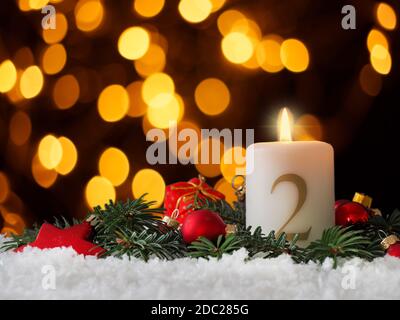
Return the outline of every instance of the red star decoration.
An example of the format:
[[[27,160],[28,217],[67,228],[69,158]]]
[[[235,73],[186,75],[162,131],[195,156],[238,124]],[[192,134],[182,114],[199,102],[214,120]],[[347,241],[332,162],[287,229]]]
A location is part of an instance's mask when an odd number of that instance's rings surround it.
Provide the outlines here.
[[[41,227],[37,236],[36,240],[29,244],[19,247],[14,251],[21,252],[28,246],[43,249],[47,249],[63,247],[71,247],[79,254],[97,256],[105,252],[104,249],[87,240],[92,231],[92,226],[87,222],[64,229],[60,229],[48,223],[44,223]]]

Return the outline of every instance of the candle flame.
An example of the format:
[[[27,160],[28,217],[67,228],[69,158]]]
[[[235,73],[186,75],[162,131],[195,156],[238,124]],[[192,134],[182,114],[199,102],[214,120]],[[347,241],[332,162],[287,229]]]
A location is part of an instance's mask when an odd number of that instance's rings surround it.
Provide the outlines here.
[[[279,137],[279,141],[292,141],[292,136],[291,131],[292,131],[290,112],[287,108],[283,108],[281,112],[279,117],[278,124],[279,132],[278,130]]]

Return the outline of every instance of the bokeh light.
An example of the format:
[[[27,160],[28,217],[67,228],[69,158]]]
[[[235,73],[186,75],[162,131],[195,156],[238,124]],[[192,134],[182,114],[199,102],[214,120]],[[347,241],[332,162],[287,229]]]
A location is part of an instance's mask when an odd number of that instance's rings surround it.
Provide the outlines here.
[[[62,156],[61,160],[57,166],[56,165],[55,169],[58,173],[62,175],[66,175],[68,174],[73,170],[77,163],[78,157],[78,153],[76,148],[74,144],[71,140],[66,137],[62,136],[63,137],[58,138],[62,148]]]
[[[199,173],[206,177],[212,178],[221,175],[220,161],[221,157],[224,153],[224,146],[223,142],[219,139],[213,138],[207,139],[202,139],[200,144],[198,146],[196,156],[198,163],[194,164]]]
[[[146,112],[147,110],[147,106],[142,97],[142,89],[143,81],[134,81],[126,87],[129,97],[129,109],[127,115],[131,117],[139,117],[143,116]]]
[[[12,61],[10,60],[4,60],[0,65],[0,91],[1,93],[5,93],[9,91],[15,86],[17,79],[17,71]]]
[[[149,47],[145,55],[139,59],[134,61],[135,68],[139,75],[146,77],[154,73],[160,72],[164,69],[166,62],[166,56],[164,50],[158,45],[152,43]]]
[[[245,174],[246,161],[245,160],[246,155],[246,151],[243,147],[235,146],[230,148],[225,151],[221,158],[220,166],[221,168],[221,172],[226,181],[230,183],[235,175],[241,174],[241,175]]]
[[[43,87],[44,81],[43,75],[39,67],[35,66],[30,66],[22,73],[20,81],[20,91],[24,98],[29,99],[33,98],[39,94]]]
[[[115,201],[116,197],[116,192],[114,187],[110,181],[106,177],[96,176],[90,180],[86,186],[85,193],[87,204],[91,208],[98,206],[104,207],[105,204],[109,203],[110,200]]]
[[[148,18],[153,17],[159,14],[163,8],[165,3],[165,0],[133,0],[133,8],[135,12],[136,12],[143,17]]]
[[[131,27],[122,32],[119,38],[118,43],[118,50],[121,55],[126,59],[133,60],[138,59],[144,56],[148,49],[150,44],[150,36],[148,32],[144,28],[140,27]]]
[[[294,140],[303,141],[323,140],[323,131],[322,126],[318,118],[313,115],[309,114],[305,114],[298,118],[295,123],[294,128]]]
[[[133,179],[132,184],[132,190],[134,198],[138,198],[147,192],[145,199],[155,201],[154,205],[151,207],[160,207],[163,203],[165,192],[165,183],[163,177],[156,171],[152,169],[142,169],[136,173]]]
[[[142,88],[142,97],[148,106],[153,107],[162,107],[168,104],[172,101],[174,97],[175,87],[174,82],[170,76],[164,73],[155,73],[145,79]]]
[[[397,23],[397,19],[396,14],[394,10],[389,4],[385,3],[381,3],[377,6],[376,11],[376,17],[380,25],[384,28],[388,30],[392,30],[395,29]]]
[[[0,171],[0,203],[2,203],[6,201],[8,197],[10,191],[10,187],[9,182],[7,176],[4,174],[5,173]]]
[[[59,140],[53,135],[49,134],[42,138],[39,144],[38,149],[38,157],[42,165],[47,169],[53,169],[57,167],[61,161],[63,155],[63,151],[62,146]]]
[[[154,106],[149,106],[147,110],[147,116],[150,123],[155,127],[164,129],[170,127],[170,123],[178,123],[181,113],[181,106],[176,95],[173,95],[168,103],[160,106],[152,107]]]
[[[127,157],[124,152],[114,147],[108,148],[101,154],[98,165],[100,175],[108,179],[114,186],[118,186],[122,184],[128,176],[130,168],[129,161]]]
[[[56,171],[51,169],[48,169],[42,165],[41,161],[39,159],[38,155],[35,155],[32,161],[31,169],[33,177],[36,183],[40,186],[44,188],[50,188],[56,182],[57,178],[58,175]]]
[[[309,54],[307,48],[304,43],[299,40],[295,39],[289,39],[284,41],[281,45],[281,50],[280,52],[282,64],[290,71],[295,72],[302,72],[306,70],[309,64],[309,59],[310,61]]]
[[[5,211],[7,210],[1,210],[2,215],[4,220],[6,231],[9,227],[12,231],[10,231],[16,234],[22,234],[26,225],[24,221],[20,215],[16,213]]]
[[[374,46],[370,54],[370,60],[371,64],[375,70],[377,72],[383,75],[386,75],[390,72],[392,64],[392,61],[390,53],[385,47],[379,44]]]
[[[18,111],[14,113],[10,121],[9,128],[11,141],[16,145],[20,146],[26,143],[29,138],[31,133],[32,127],[31,121],[28,115],[23,111]]]
[[[372,29],[369,33],[367,39],[367,46],[369,51],[371,52],[374,46],[379,44],[388,49],[389,49],[389,46],[388,41],[385,35],[380,31],[376,29]]]
[[[217,11],[223,7],[226,1],[227,0],[211,0],[212,8],[212,12],[216,12]]]
[[[382,87],[382,76],[375,71],[370,64],[366,64],[362,69],[359,76],[359,82],[362,89],[365,93],[371,96],[377,96],[379,93]]]
[[[80,90],[79,84],[75,76],[71,75],[64,75],[57,80],[54,86],[53,91],[53,98],[54,102],[59,109],[66,109],[70,108],[78,101]]]
[[[231,183],[227,181],[223,178],[222,178],[215,184],[214,188],[218,191],[225,195],[225,199],[229,204],[233,205],[234,202],[237,201],[237,196],[235,195],[235,191],[232,187]]]
[[[75,22],[78,29],[85,32],[90,32],[96,30],[101,24],[103,20],[104,14],[104,8],[102,2],[99,0],[79,0],[75,7]]]
[[[232,28],[235,24],[238,21],[246,18],[244,14],[237,10],[232,9],[230,10],[224,11],[218,18],[217,22],[218,28],[221,34],[224,36],[231,32]]]
[[[182,149],[181,148],[189,141],[190,137],[183,137],[188,133],[182,130],[188,129],[190,130],[190,134],[195,133],[199,142],[201,132],[198,125],[192,121],[188,120],[185,120],[178,123],[176,127],[176,134],[178,138],[176,145],[176,149],[170,147],[169,151],[178,158],[181,163],[189,163],[195,157],[195,153],[189,150],[189,148],[185,148],[187,145]],[[172,130],[169,132],[170,136],[173,132]],[[180,137],[185,140],[181,141],[180,142]],[[165,134],[168,135],[168,133]]]
[[[103,120],[109,122],[113,122],[121,120],[125,116],[128,111],[129,107],[129,96],[127,91],[123,86],[114,84],[107,87],[102,91],[98,99],[98,109],[99,113]]]
[[[284,67],[282,62],[280,53],[281,47],[281,43],[284,42],[282,38],[276,35],[270,35],[265,37],[258,45],[256,51],[256,57],[258,65],[265,71],[268,72],[273,73],[281,71]]]
[[[28,4],[30,9],[34,10],[38,10],[42,8],[48,4],[49,2],[49,0],[28,0]]]
[[[210,0],[180,0],[178,7],[178,9],[182,17],[187,21],[191,23],[199,23],[203,21],[208,18],[212,11],[213,6]]]
[[[66,63],[67,58],[67,54],[65,49],[63,45],[61,44],[54,44],[46,48],[43,54],[42,59],[42,68],[44,72],[44,73],[52,75],[57,73],[61,71],[64,67]]]
[[[228,106],[230,102],[230,93],[228,88],[223,81],[216,78],[209,78],[200,82],[196,88],[195,93],[195,100],[197,105],[202,112],[208,115],[217,115],[222,113]]]
[[[231,32],[225,36],[222,40],[221,47],[222,47],[222,51],[227,60],[231,62],[236,64],[240,64],[244,63],[250,59],[254,53],[254,47],[252,42],[250,38],[246,34],[238,32]]]
[[[66,35],[68,30],[68,23],[66,18],[64,14],[60,13],[57,13],[55,17],[56,23],[56,28],[54,29],[43,29],[42,34],[43,39],[46,43],[51,44],[57,43],[62,41]]]

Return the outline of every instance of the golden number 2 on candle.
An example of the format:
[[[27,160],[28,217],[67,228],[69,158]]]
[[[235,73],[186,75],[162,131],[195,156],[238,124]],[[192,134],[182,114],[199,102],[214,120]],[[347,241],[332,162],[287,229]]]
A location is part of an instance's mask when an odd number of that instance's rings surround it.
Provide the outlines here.
[[[304,204],[307,196],[307,186],[305,180],[301,177],[295,174],[284,174],[277,178],[274,182],[271,189],[271,195],[277,187],[281,182],[291,182],[295,184],[298,190],[298,201],[295,209],[288,219],[279,230],[277,233],[279,235],[283,230],[299,212]],[[311,230],[311,226],[307,231],[299,234],[299,240],[307,240],[309,236]],[[295,234],[287,234],[287,239],[292,239]]]

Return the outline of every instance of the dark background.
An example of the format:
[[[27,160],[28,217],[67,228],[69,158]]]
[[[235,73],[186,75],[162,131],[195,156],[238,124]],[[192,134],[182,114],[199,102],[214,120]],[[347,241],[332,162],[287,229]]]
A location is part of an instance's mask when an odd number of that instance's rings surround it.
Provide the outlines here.
[[[116,47],[118,36],[127,26],[151,23],[169,40],[166,71],[173,77],[177,88],[186,102],[186,114],[204,128],[255,128],[256,141],[271,141],[276,139],[274,130],[269,129],[274,125],[278,109],[283,105],[289,105],[296,116],[310,112],[321,121],[324,131],[323,139],[335,147],[336,198],[351,198],[355,191],[367,193],[375,199],[373,205],[387,212],[400,206],[398,182],[400,178],[399,157],[398,153],[400,108],[398,97],[399,85],[399,28],[384,33],[389,40],[393,63],[391,73],[383,78],[383,86],[378,96],[372,97],[365,94],[360,87],[358,79],[361,68],[370,61],[366,44],[367,35],[372,28],[377,26],[374,16],[374,7],[379,2],[370,0],[348,1],[330,0],[228,1],[223,8],[199,25],[190,25],[181,18],[177,10],[177,1],[168,1],[160,15],[145,21],[131,12],[131,1],[109,1],[105,2],[107,15],[106,25],[99,33],[89,36],[78,32],[69,32],[64,42],[70,57],[62,73],[66,73],[78,65],[92,68],[100,74],[97,82],[89,83],[95,93],[91,102],[79,103],[69,110],[59,111],[52,104],[47,93],[55,76],[46,78],[46,85],[41,94],[23,105],[24,110],[29,110],[33,128],[28,145],[21,149],[11,147],[8,137],[8,122],[16,109],[4,95],[0,95],[0,170],[6,173],[12,189],[24,206],[24,216],[28,223],[49,219],[54,215],[83,216],[88,210],[84,202],[84,186],[90,178],[97,174],[97,158],[104,147],[110,145],[120,148],[134,161],[127,183],[117,189],[119,199],[131,198],[130,185],[134,173],[148,165],[145,159],[146,142],[139,119],[128,118],[111,125],[101,120],[97,112],[96,97],[103,87],[112,83],[126,85],[139,78],[130,62],[120,56]],[[275,74],[245,70],[226,61],[220,50],[221,37],[216,26],[218,15],[228,8],[240,9],[257,22],[264,34],[277,33],[284,38],[297,37],[307,45],[311,58],[308,70],[298,75],[284,70]],[[30,172],[30,163],[41,137],[50,132],[70,137],[75,143],[80,153],[78,165],[71,174],[58,180],[49,190],[35,184]],[[21,46],[29,46],[34,53],[44,44],[39,32],[42,15],[38,12],[22,13],[13,0],[4,0],[0,7],[0,61],[11,57]],[[223,78],[231,93],[231,104],[222,115],[210,118],[200,112],[194,102],[193,91],[199,81],[210,76]],[[156,167],[167,183],[189,179],[198,174],[194,166],[165,165]],[[357,11],[357,30],[343,30],[341,26],[341,8],[348,3],[354,5]],[[399,1],[387,1],[396,11],[398,19],[400,6]]]

